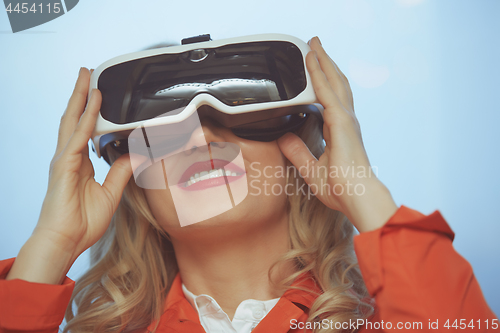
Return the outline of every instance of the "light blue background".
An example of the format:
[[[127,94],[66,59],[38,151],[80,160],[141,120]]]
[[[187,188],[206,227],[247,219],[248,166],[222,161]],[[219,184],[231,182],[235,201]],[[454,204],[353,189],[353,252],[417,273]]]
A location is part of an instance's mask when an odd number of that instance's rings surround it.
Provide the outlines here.
[[[55,148],[59,122],[81,66],[95,68],[107,59],[161,42],[179,42],[181,38],[208,33],[215,39],[270,32],[291,34],[305,41],[318,34],[325,48],[350,80],[355,98],[355,107],[362,128],[364,141],[372,164],[378,167],[380,179],[388,186],[397,202],[428,214],[438,208],[456,233],[455,247],[472,265],[488,302],[496,314],[500,313],[499,260],[500,212],[499,141],[500,49],[498,39],[500,28],[500,1],[416,0],[263,1],[112,1],[82,0],[72,11],[55,20],[22,33],[12,34],[5,11],[0,13],[0,106],[2,131],[0,141],[2,182],[0,186],[0,258],[15,257],[35,226],[46,190],[49,164]],[[73,267],[68,276],[76,278],[87,268],[88,257],[85,253]],[[103,181],[107,170],[104,161],[96,161],[96,179]]]

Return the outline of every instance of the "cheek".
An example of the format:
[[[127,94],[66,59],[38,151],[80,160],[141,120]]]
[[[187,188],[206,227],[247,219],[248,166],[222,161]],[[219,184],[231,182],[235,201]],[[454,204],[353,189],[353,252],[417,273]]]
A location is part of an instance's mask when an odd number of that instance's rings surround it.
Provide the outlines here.
[[[157,190],[149,189],[144,189],[145,195],[150,208],[153,215],[156,219],[159,225],[164,228],[170,226],[178,226],[179,224],[178,218],[176,213],[175,208],[170,190],[168,189]]]
[[[285,190],[286,182],[286,160],[279,148],[276,142],[271,142],[267,143],[255,143],[255,149],[245,151],[245,157],[248,162],[247,171],[249,191],[249,197],[257,197],[262,205],[275,205],[286,200],[286,194]]]

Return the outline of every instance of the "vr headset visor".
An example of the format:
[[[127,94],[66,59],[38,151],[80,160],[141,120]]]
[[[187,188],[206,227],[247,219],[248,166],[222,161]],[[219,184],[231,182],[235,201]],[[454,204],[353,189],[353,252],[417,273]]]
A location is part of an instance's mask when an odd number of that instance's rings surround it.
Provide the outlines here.
[[[196,112],[209,116],[242,138],[260,141],[272,141],[289,131],[298,129],[311,114],[321,119],[322,108],[317,102],[305,64],[305,56],[310,50],[309,46],[297,38],[285,35],[265,34],[214,41],[205,41],[132,53],[111,59],[97,68],[92,74],[90,88],[99,88],[103,97],[100,113],[92,136],[95,152],[109,161],[104,149],[109,143],[122,154],[128,151],[127,138],[131,131],[140,126],[165,126],[165,136],[178,136],[172,125],[185,121]]]

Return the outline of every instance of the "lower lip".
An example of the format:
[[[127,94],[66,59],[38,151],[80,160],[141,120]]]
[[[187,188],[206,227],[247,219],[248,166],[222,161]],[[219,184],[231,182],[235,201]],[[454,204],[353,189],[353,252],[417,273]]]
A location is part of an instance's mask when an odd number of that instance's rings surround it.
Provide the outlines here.
[[[181,189],[187,191],[197,191],[206,189],[223,185],[226,185],[226,180],[227,178],[227,183],[230,183],[237,180],[241,178],[245,174],[240,174],[242,175],[234,176],[223,176],[221,177],[211,178],[204,180],[199,181],[187,187],[184,187],[184,184],[178,184],[177,186]]]

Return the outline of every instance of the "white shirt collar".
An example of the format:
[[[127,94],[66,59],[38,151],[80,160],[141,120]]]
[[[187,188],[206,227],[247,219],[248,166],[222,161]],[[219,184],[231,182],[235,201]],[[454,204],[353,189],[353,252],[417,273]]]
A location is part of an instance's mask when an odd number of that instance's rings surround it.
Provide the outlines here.
[[[186,298],[198,313],[201,324],[207,333],[250,333],[257,325],[277,303],[280,298],[264,301],[250,299],[242,301],[238,306],[232,321],[230,320],[228,316],[211,296],[203,294],[197,296],[192,293],[182,283],[182,289]]]

